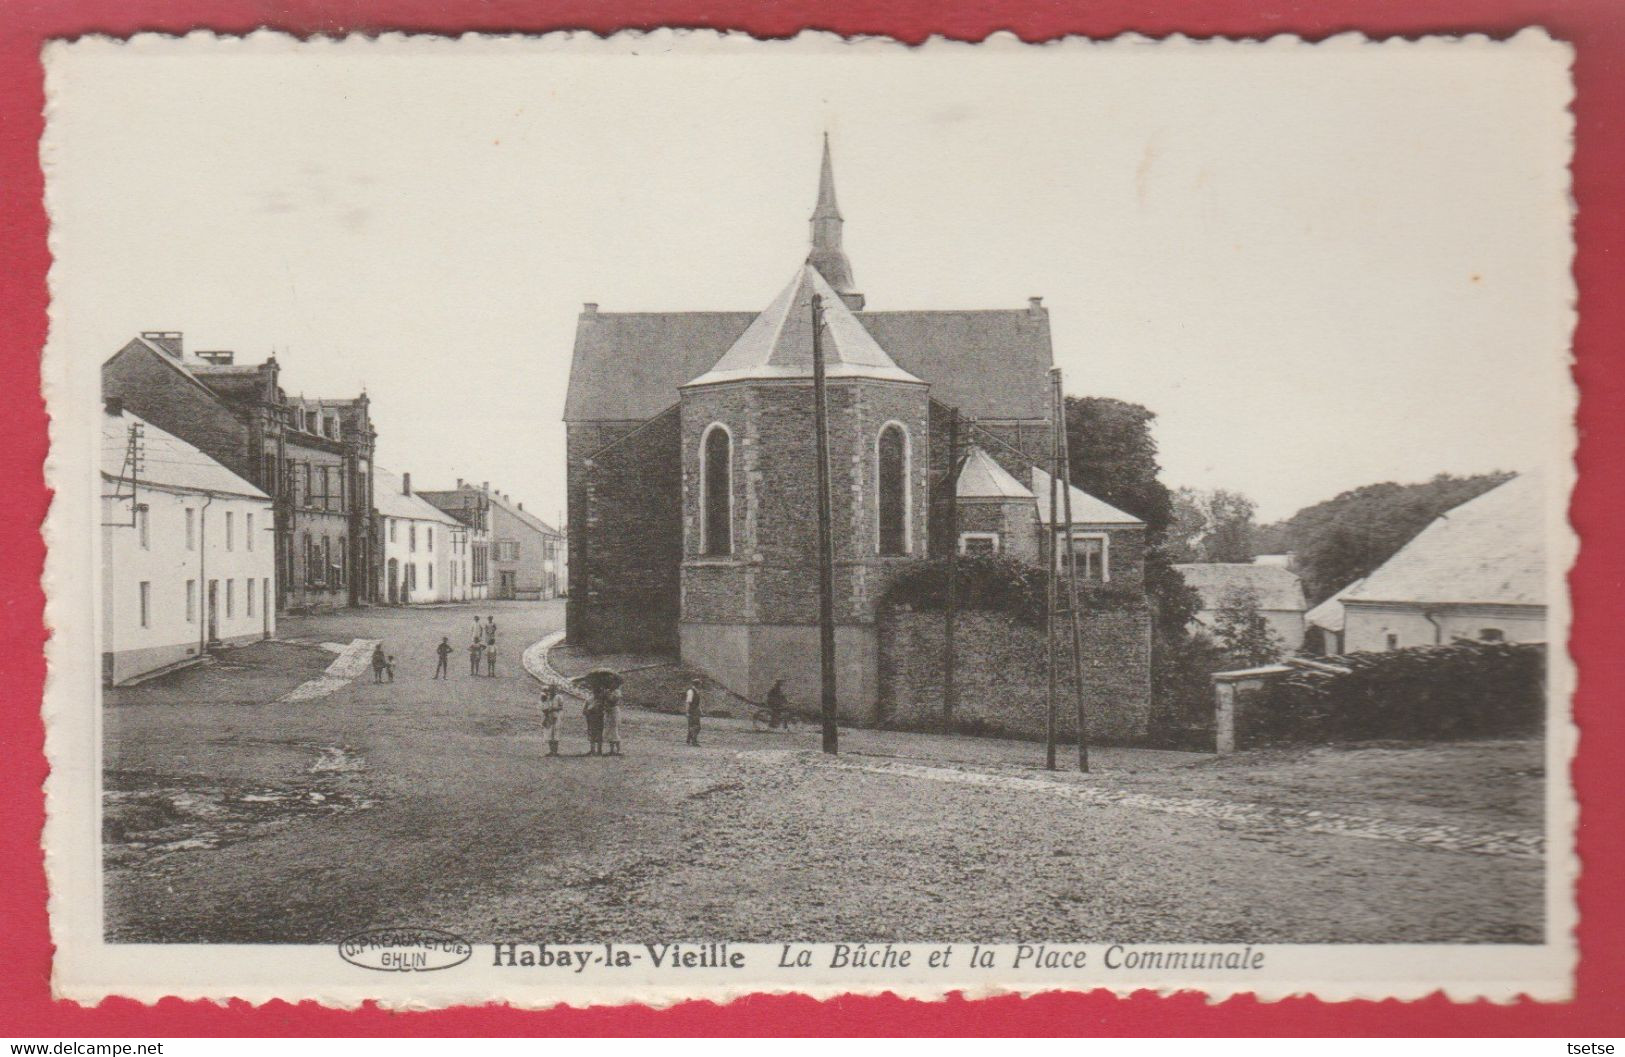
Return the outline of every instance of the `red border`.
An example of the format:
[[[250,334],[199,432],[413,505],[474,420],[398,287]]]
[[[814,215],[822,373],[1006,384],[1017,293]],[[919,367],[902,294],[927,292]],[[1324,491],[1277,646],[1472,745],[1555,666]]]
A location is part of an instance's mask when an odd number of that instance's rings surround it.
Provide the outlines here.
[[[1087,7],[1044,0],[871,0],[867,4],[826,0],[624,0],[612,5],[576,0],[534,6],[514,0],[62,0],[13,0],[0,22],[0,313],[9,340],[0,351],[0,482],[13,505],[1,542],[0,666],[9,694],[0,717],[0,924],[0,1036],[398,1035],[715,1034],[1477,1035],[1614,1036],[1625,1034],[1625,946],[1625,770],[1612,763],[1625,745],[1625,654],[1618,646],[1625,563],[1620,524],[1625,514],[1625,390],[1618,349],[1625,326],[1625,6],[1612,0],[1285,0],[1272,4],[1251,0],[1098,0]],[[43,681],[42,543],[35,529],[47,508],[42,472],[47,439],[37,360],[46,334],[48,250],[37,145],[42,129],[41,43],[52,37],[208,28],[236,34],[267,26],[296,33],[522,31],[703,26],[781,37],[806,26],[919,41],[934,33],[971,41],[1003,29],[1035,41],[1069,33],[1261,36],[1290,32],[1314,39],[1354,29],[1376,36],[1479,32],[1501,37],[1537,23],[1576,47],[1578,281],[1582,316],[1576,338],[1583,474],[1572,514],[1585,543],[1572,582],[1578,619],[1572,647],[1583,674],[1576,708],[1585,743],[1574,774],[1582,805],[1581,960],[1576,1001],[1567,1004],[1461,1005],[1444,1001],[1324,1004],[1304,998],[1266,1005],[1243,997],[1210,1007],[1200,996],[1114,998],[1104,993],[921,1003],[880,996],[819,1003],[800,997],[753,997],[725,1007],[696,1002],[663,1011],[635,1008],[524,1012],[494,1007],[399,1015],[372,1008],[340,1013],[314,1006],[108,1001],[90,1010],[50,999],[51,958],[40,835],[46,767],[38,709]]]

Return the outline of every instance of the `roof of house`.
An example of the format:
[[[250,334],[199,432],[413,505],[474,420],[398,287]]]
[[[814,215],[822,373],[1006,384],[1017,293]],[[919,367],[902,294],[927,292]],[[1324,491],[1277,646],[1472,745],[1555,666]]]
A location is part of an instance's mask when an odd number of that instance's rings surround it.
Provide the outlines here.
[[[980,447],[972,446],[968,451],[956,484],[956,496],[962,499],[1032,499],[1034,493],[1008,472]]]
[[[1395,602],[1419,604],[1462,604],[1545,605],[1546,597],[1544,490],[1539,475],[1523,474],[1439,516],[1367,578],[1343,596],[1343,602]]]
[[[131,425],[142,425],[140,483],[186,491],[206,492],[270,500],[268,495],[194,446],[127,411],[115,415],[103,413],[100,461],[103,474],[109,478],[129,480],[131,476],[126,460]]]
[[[1072,524],[1105,524],[1144,525],[1142,520],[1116,508],[1072,485],[1071,489]],[[1033,467],[1031,472],[1032,492],[1036,498],[1040,522],[1044,525],[1051,525],[1049,506],[1050,475],[1038,467]],[[1064,518],[1063,500],[1058,500],[1057,506]]]
[[[813,373],[812,297],[821,297],[824,324],[822,350],[827,378],[856,378],[917,383],[922,380],[899,367],[862,325],[815,267],[803,264],[772,303],[752,321],[745,331],[710,369],[686,383],[689,387],[744,380],[810,378]]]
[[[1196,590],[1201,597],[1203,610],[1217,610],[1225,604],[1227,595],[1234,590],[1251,590],[1257,598],[1259,610],[1274,611],[1304,612],[1306,605],[1300,577],[1290,570],[1280,566],[1245,563],[1183,563],[1174,565],[1189,586]]]
[[[1306,622],[1327,631],[1340,632],[1345,628],[1346,611],[1342,601],[1345,595],[1356,589],[1364,582],[1364,577],[1354,581],[1312,608],[1305,615]]]
[[[536,531],[549,535],[562,535],[560,532],[532,514],[524,510],[516,503],[510,500],[506,496],[493,492],[487,493],[492,504],[501,507],[517,519]]]
[[[1047,419],[1050,399],[1048,373],[1053,361],[1048,316],[1040,309],[972,311],[856,312],[854,317],[900,369],[931,384],[933,398],[979,419]],[[676,404],[679,387],[709,370],[759,316],[754,312],[608,313],[591,310],[579,318],[564,415],[565,421],[643,421]]]
[[[461,527],[461,523],[416,494],[406,494],[403,490],[403,482],[401,477],[381,467],[374,467],[374,503],[377,513],[382,516],[429,521]]]

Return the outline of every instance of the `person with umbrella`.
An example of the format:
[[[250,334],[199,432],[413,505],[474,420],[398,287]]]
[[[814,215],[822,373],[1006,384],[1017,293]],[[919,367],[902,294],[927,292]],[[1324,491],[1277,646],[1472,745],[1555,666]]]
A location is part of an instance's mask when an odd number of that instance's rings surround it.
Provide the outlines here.
[[[602,755],[605,729],[606,707],[606,697],[621,687],[622,680],[618,673],[605,669],[596,669],[581,677],[580,682],[590,690],[590,698],[584,709],[584,716],[587,722],[589,742],[589,755]]]

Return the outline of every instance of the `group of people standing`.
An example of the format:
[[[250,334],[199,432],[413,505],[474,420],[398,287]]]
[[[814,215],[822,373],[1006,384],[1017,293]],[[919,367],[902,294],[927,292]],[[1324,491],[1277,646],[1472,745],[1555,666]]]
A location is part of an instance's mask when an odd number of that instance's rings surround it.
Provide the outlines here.
[[[618,733],[618,720],[623,698],[618,688],[594,688],[583,710],[589,742],[588,755],[621,755],[621,745]],[[556,689],[546,685],[542,691],[542,705],[543,729],[548,741],[548,756],[559,756],[559,718],[563,708]]]
[[[493,616],[487,616],[483,623],[478,616],[473,616],[473,637],[468,649],[470,660],[470,674],[479,677],[482,659],[485,667],[485,676],[496,677],[497,649],[497,626]],[[448,636],[443,636],[441,643],[436,648],[437,663],[433,679],[449,678],[449,658],[453,650]]]

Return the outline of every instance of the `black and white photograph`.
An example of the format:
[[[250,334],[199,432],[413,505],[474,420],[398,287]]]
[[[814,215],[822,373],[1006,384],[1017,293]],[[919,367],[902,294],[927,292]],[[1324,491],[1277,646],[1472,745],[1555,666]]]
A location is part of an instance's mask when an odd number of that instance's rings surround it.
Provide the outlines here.
[[[926,43],[679,33],[488,38],[90,37],[49,47],[45,169],[54,261],[46,391],[52,423],[49,859],[59,993],[401,1003],[651,1001],[743,993],[1158,988],[1351,997],[1563,997],[1572,975],[1573,885],[1567,499],[1573,479],[1569,48],[1532,29],[1510,39]]]

